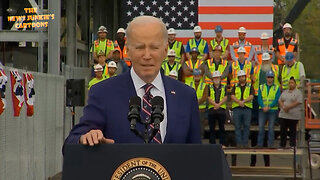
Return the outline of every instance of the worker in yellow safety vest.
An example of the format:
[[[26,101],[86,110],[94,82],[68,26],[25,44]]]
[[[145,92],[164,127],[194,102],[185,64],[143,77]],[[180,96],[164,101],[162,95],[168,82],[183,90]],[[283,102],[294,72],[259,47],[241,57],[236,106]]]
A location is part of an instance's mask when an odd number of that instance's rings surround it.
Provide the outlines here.
[[[200,69],[194,69],[193,74],[193,81],[189,81],[187,85],[195,89],[197,96],[198,100],[201,126],[201,135],[203,136],[204,131],[205,117],[205,113],[207,106],[208,90],[209,92],[208,87],[203,81],[203,74]]]
[[[255,49],[255,65],[258,65],[262,63],[262,56],[264,53],[268,53],[270,55],[271,61],[272,62],[274,62],[275,57],[275,53],[274,50],[273,45],[269,44],[271,45],[268,44],[269,37],[267,33],[262,33],[260,38],[262,43],[262,44],[257,46]]]
[[[185,84],[190,84],[191,81],[193,81],[193,71],[196,69],[201,69],[202,72],[204,72],[204,70],[201,66],[202,62],[200,59],[198,59],[199,52],[197,48],[195,47],[193,47],[190,52],[191,56],[191,59],[190,59],[184,63],[182,67],[183,71],[184,80]]]
[[[246,51],[245,48],[241,47],[240,46],[237,52],[238,54],[238,58],[236,61],[232,62],[232,64],[229,69],[229,75],[230,83],[231,87],[235,86],[238,82],[238,76],[237,76],[239,71],[242,70],[246,73],[247,82],[250,83],[254,82],[254,78],[253,74],[254,70],[253,66],[251,62],[245,58]]]
[[[100,26],[97,33],[98,33],[98,39],[96,39],[93,43],[93,45],[90,51],[91,52],[93,53],[93,57],[97,62],[98,57],[96,56],[100,53],[104,53],[105,54],[107,59],[110,59],[112,56],[112,52],[114,49],[114,44],[111,40],[107,39],[107,35],[108,31],[107,31],[106,27],[102,26]]]
[[[125,32],[124,28],[119,28],[117,31],[116,40],[114,42],[114,48],[118,50],[119,50],[120,55],[120,59],[124,61],[127,65],[129,67],[131,67],[131,62],[129,57],[128,56],[127,51],[127,47],[125,35],[126,32]]]
[[[175,61],[181,64],[183,64],[186,58],[185,51],[184,47],[182,42],[176,40],[176,32],[174,28],[169,28],[167,32],[168,32],[168,50],[174,50],[176,55],[175,57]],[[168,58],[164,59],[167,60],[168,60]]]
[[[95,77],[89,82],[89,86],[88,89],[89,89],[94,85],[106,79],[103,75],[103,68],[100,64],[96,64],[94,67],[94,69]]]
[[[172,49],[171,48],[168,52],[167,58],[168,56],[168,58],[169,59],[163,62],[161,67],[162,67],[161,71],[163,71],[164,75],[169,76],[170,72],[172,71],[176,71],[178,74],[176,79],[178,80],[178,77],[180,81],[181,79],[181,74],[182,72],[181,65],[180,63],[175,61],[176,54],[174,50]]]
[[[227,84],[227,78],[229,70],[228,61],[224,59],[222,59],[223,48],[219,45],[217,45],[213,51],[213,58],[211,59],[209,59],[204,63],[201,65],[204,66],[206,76],[205,77],[205,83],[210,84],[214,83],[213,82],[213,80],[212,73],[215,71],[219,71],[222,75],[220,78],[222,79],[221,82],[222,85],[226,86]]]
[[[223,30],[222,26],[218,25],[215,27],[215,31],[216,37],[212,40],[210,41],[209,50],[209,54],[211,59],[213,56],[213,52],[217,45],[222,47],[222,54],[221,58],[226,60],[228,58],[229,54],[229,40],[222,36]]]
[[[304,67],[302,63],[298,61],[297,62],[294,55],[292,52],[288,52],[285,57],[286,63],[286,65],[284,65],[281,74],[281,80],[282,90],[285,90],[289,88],[288,84],[291,77],[294,77],[295,81],[296,79],[297,88],[302,88],[305,77],[306,77]]]
[[[199,52],[198,57],[201,61],[205,61],[208,57],[209,52],[208,45],[207,41],[201,38],[202,32],[202,30],[200,26],[195,26],[193,32],[194,30],[194,38],[189,40],[186,46],[187,59],[191,59],[190,54],[191,49],[195,47],[197,48]]]
[[[105,76],[106,79],[110,79],[109,78],[117,76],[116,72],[117,68],[117,64],[113,61],[110,61],[108,64],[108,72]]]
[[[287,23],[285,23],[283,27],[283,35],[285,36],[277,40],[276,45],[276,56],[278,59],[278,64],[280,67],[281,65],[280,70],[282,70],[282,67],[285,63],[285,56],[287,52],[292,52],[296,58],[298,50],[298,41],[294,38],[292,36],[292,28],[291,24]]]
[[[230,46],[230,52],[231,58],[235,61],[236,61],[238,57],[238,53],[237,53],[239,48],[242,47],[244,48],[246,52],[245,56],[250,62],[253,59],[254,55],[254,49],[251,43],[245,39],[246,37],[246,28],[244,27],[240,27],[238,31],[238,35],[239,39]]]

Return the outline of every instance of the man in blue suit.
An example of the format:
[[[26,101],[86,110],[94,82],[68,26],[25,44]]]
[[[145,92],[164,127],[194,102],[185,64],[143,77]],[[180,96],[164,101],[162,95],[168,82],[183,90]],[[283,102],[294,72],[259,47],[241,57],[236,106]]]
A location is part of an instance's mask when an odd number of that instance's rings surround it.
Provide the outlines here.
[[[84,109],[84,113],[79,122],[71,131],[65,143],[78,143],[91,146],[101,143],[144,143],[143,139],[136,136],[130,129],[130,123],[127,118],[129,99],[134,96],[140,96],[144,105],[147,92],[150,97],[161,96],[164,100],[164,119],[160,125],[159,138],[156,143],[201,143],[200,132],[200,123],[198,109],[198,101],[194,90],[180,82],[171,78],[167,77],[160,73],[161,65],[167,54],[167,32],[166,27],[160,19],[149,16],[141,16],[136,18],[128,25],[127,32],[127,52],[132,62],[132,66],[131,70],[118,76],[109,79],[92,86],[89,93],[88,104]],[[145,127],[141,124],[137,124],[137,129],[141,131]],[[145,85],[150,85],[147,89]]]

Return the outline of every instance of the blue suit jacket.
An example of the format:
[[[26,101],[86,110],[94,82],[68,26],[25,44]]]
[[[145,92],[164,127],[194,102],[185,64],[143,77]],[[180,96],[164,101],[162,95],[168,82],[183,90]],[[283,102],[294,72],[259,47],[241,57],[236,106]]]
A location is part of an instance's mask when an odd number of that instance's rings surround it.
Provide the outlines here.
[[[115,140],[115,143],[143,143],[143,140],[136,136],[130,129],[130,123],[127,117],[129,109],[128,105],[130,97],[137,96],[131,76],[129,71],[120,75],[101,82],[91,87],[89,93],[88,104],[84,109],[84,113],[79,122],[71,131],[65,143],[78,143],[80,136],[93,129],[100,129],[106,138],[110,138]],[[200,124],[198,108],[198,103],[195,91],[191,88],[180,82],[169,77],[162,75],[162,78],[165,90],[167,107],[167,129],[164,143],[201,143],[200,130]],[[143,125],[137,123],[137,130],[143,130]]]

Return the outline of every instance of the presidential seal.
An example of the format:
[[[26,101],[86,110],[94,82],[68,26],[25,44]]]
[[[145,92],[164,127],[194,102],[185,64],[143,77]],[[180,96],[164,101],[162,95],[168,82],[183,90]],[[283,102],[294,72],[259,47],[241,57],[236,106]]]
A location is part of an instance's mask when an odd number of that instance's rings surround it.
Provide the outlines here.
[[[161,164],[154,160],[147,158],[134,158],[125,162],[119,166],[113,174],[111,178],[111,180],[171,180],[171,178],[168,172],[167,171]]]

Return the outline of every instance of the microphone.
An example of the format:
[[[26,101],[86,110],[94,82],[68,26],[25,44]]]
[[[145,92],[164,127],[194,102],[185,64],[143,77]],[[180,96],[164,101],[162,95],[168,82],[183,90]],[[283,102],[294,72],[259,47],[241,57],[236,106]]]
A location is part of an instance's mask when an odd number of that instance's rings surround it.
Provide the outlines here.
[[[129,106],[128,119],[130,122],[130,128],[131,130],[135,130],[136,129],[136,125],[137,121],[139,122],[141,121],[140,117],[141,99],[139,96],[133,96],[135,97],[131,97],[129,101]]]
[[[151,115],[151,119],[154,124],[154,128],[155,130],[159,130],[160,128],[160,122],[162,122],[164,117],[163,111],[164,107],[164,102],[163,98],[159,96],[155,96],[151,101],[152,109]]]

